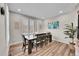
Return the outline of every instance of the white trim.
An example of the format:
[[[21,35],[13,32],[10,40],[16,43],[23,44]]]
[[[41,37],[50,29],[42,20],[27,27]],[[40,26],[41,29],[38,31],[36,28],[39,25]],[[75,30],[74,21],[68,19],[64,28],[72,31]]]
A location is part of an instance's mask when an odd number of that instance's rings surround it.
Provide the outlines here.
[[[15,45],[23,42],[24,41],[20,41],[18,42],[10,43],[9,46]]]

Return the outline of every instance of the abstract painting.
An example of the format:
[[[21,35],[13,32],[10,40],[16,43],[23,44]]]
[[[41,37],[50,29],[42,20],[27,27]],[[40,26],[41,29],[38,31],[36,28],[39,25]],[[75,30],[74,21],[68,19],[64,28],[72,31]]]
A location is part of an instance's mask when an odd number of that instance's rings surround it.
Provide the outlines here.
[[[48,23],[48,29],[58,29],[59,27],[59,21],[55,21]]]

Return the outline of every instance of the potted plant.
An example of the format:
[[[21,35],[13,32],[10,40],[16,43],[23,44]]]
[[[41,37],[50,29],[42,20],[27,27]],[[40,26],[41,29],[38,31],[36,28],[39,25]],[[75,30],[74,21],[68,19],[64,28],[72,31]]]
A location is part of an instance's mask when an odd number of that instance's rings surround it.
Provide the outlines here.
[[[64,32],[64,34],[66,34],[70,39],[71,37],[71,41],[69,45],[70,49],[73,50],[74,48],[75,42],[74,44],[74,39],[76,31],[76,28],[74,28],[73,23],[73,22],[69,25],[70,24],[66,24],[65,30],[66,29]]]

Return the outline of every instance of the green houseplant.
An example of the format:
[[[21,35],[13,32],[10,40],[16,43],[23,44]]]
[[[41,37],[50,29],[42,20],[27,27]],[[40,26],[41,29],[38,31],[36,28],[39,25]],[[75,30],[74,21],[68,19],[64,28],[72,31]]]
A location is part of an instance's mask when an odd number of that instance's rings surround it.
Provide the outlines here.
[[[66,24],[65,30],[66,29],[64,32],[64,34],[66,34],[69,38],[73,39],[72,40],[69,45],[70,49],[71,52],[75,52],[75,49],[74,44],[75,46],[74,39],[76,31],[76,28],[74,28],[73,23],[73,22],[69,25],[70,24]]]
[[[73,23],[73,21],[70,25],[68,24],[64,24],[66,25],[65,29],[67,30],[64,31],[64,35],[65,34],[70,38],[72,39],[72,42],[69,43],[74,44],[74,38],[76,30],[76,28],[74,28]]]

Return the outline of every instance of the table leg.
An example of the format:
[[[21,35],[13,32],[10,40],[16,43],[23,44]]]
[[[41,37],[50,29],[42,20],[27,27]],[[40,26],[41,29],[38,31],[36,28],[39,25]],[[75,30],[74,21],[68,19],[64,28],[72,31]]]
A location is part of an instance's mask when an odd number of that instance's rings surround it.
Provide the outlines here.
[[[52,42],[52,35],[49,35],[49,39],[50,37],[49,42]]]
[[[31,40],[29,40],[28,43],[28,54],[31,54],[32,52],[32,47],[33,45]]]

